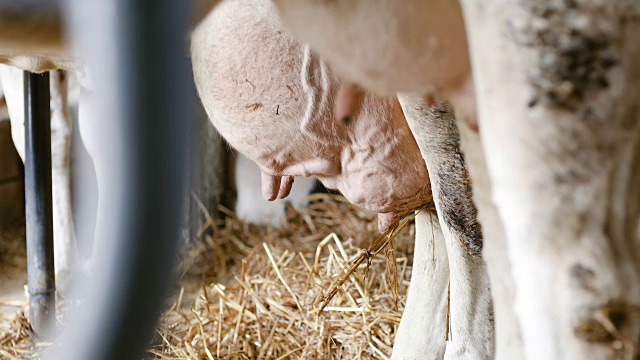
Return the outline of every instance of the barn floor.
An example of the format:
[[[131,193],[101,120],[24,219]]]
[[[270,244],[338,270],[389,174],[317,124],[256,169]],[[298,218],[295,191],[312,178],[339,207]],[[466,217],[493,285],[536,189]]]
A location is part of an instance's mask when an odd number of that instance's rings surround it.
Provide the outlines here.
[[[148,351],[149,359],[290,359],[383,359],[389,357],[402,310],[411,269],[413,246],[413,225],[408,226],[395,240],[397,270],[381,255],[371,260],[368,275],[362,265],[344,285],[324,311],[318,311],[318,300],[345,268],[378,236],[375,217],[350,206],[341,198],[334,195],[317,195],[306,210],[288,210],[288,227],[279,229],[251,224],[229,217],[223,221],[211,222],[201,229],[200,240],[181,248],[176,284],[173,293],[167,300],[167,310],[161,317],[154,340]],[[33,353],[28,324],[23,314],[27,312],[23,286],[26,282],[24,251],[24,230],[15,229],[0,242],[0,359],[25,359]],[[399,274],[397,303],[394,297],[393,270]]]
[[[15,313],[16,307],[20,306],[25,299],[25,293],[24,286],[27,280],[26,269],[26,261],[24,235],[24,228],[21,226],[12,226],[4,231],[0,236],[0,314]]]
[[[33,353],[30,338],[31,334],[27,319],[24,315],[27,300],[24,288],[27,282],[26,269],[26,261],[25,234],[23,224],[0,228],[0,359],[20,359],[27,358]]]

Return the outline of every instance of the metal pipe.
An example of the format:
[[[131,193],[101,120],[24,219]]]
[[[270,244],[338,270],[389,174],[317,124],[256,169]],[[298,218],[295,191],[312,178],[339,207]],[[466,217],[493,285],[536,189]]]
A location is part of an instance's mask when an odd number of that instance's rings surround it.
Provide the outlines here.
[[[55,348],[53,357],[57,359],[140,359],[151,337],[157,319],[163,306],[176,253],[182,201],[185,195],[186,144],[185,135],[189,117],[186,90],[191,78],[185,53],[185,43],[189,13],[189,2],[170,0],[105,0],[101,1],[69,0],[66,11],[72,15],[70,33],[88,70],[97,103],[94,121],[101,127],[98,158],[95,162],[100,189],[98,216],[96,228],[96,246],[103,246],[96,259],[94,279],[83,288],[90,292],[83,307],[77,312],[60,346]]]
[[[52,196],[50,100],[49,73],[36,74],[25,71],[24,76],[25,118],[25,187],[26,209],[27,264],[29,299],[29,312],[31,324],[37,337],[43,336],[48,325],[54,324],[55,314],[55,289],[53,243]]]

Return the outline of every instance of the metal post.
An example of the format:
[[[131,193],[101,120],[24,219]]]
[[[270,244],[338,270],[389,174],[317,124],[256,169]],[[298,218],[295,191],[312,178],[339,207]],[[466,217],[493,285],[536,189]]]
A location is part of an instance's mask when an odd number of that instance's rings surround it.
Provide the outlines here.
[[[25,187],[26,209],[27,264],[29,299],[29,311],[31,323],[36,335],[40,336],[45,333],[46,326],[53,323],[55,316],[55,289],[53,243],[52,198],[50,101],[49,73],[37,74],[24,71],[25,120]]]

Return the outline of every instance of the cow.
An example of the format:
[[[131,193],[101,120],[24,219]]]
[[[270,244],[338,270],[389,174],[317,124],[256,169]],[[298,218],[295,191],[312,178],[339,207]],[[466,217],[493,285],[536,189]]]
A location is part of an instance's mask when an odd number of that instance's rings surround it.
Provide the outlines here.
[[[460,325],[464,324],[475,317],[478,319],[482,329],[485,329],[491,326],[491,330],[485,331],[480,330],[481,339],[477,341],[471,340],[475,334],[470,334],[469,338],[463,335],[461,339],[455,337],[447,347],[447,354],[454,354],[465,351],[478,354],[479,359],[489,357],[492,350],[492,340],[487,341],[485,336],[487,333],[490,338],[492,334],[492,328],[490,316],[486,315],[491,313],[490,307],[485,300],[487,298],[479,295],[477,303],[481,310],[477,316],[472,312],[474,311],[464,307],[465,302],[469,302],[465,299],[461,299],[463,307],[458,309],[455,303],[452,303],[452,319],[454,332],[459,331],[455,329],[464,329],[464,326],[456,326],[455,323],[459,318],[461,320]],[[366,196],[373,195],[374,202],[366,204],[367,198],[361,194],[363,192],[355,186],[348,186],[350,182],[345,182],[343,178],[341,183],[334,183],[333,185],[337,187],[341,186],[346,187],[351,191],[348,196],[349,196],[356,202],[369,206],[377,207],[376,210],[384,211],[380,217],[380,221],[381,227],[384,227],[389,220],[398,209],[409,207],[416,199],[406,200],[406,194],[398,194],[397,191],[386,194],[373,192],[365,194]],[[302,81],[302,87],[311,88],[318,87],[322,88],[327,85],[323,76],[315,77],[316,73],[320,68],[320,75],[327,72],[325,63],[318,60],[308,49],[303,57],[303,63],[310,69],[312,73],[308,72],[308,76],[307,79]],[[315,123],[311,121],[315,117],[311,116],[318,110],[318,107],[322,108],[322,110],[326,110],[326,106],[327,98],[322,96],[319,99],[313,98],[307,103],[312,105],[304,110],[309,112],[309,116],[305,116],[309,121],[305,122],[302,127],[302,131],[305,137],[318,138],[322,138],[327,134],[323,134],[321,128],[325,123]],[[282,176],[278,174],[271,174],[267,171],[264,177],[265,181],[265,185],[263,191],[267,198],[271,199],[285,196],[288,191],[292,178],[288,175]],[[446,77],[442,79],[442,83],[429,87],[428,92],[435,92],[439,90],[444,90],[445,93],[454,99],[457,93],[456,89],[463,88],[462,94],[464,95],[468,94],[471,87],[467,77],[461,76],[455,76],[450,78]],[[312,174],[318,172],[322,175],[330,175],[325,177],[325,181],[329,183],[332,181],[331,175],[330,163],[327,169],[327,162],[305,161],[298,165],[298,168],[290,169],[281,169],[286,171],[300,172],[303,174]],[[447,246],[465,244],[464,246],[473,245],[473,241],[464,241],[470,239],[461,239],[457,238],[453,241],[452,237],[465,237],[456,231],[448,231],[448,235],[444,237],[447,239]],[[462,189],[466,191],[464,197],[468,200],[469,189],[470,189],[468,181],[464,180],[467,179],[466,173],[466,169],[462,169],[465,171],[459,171],[452,179],[458,179],[463,181]],[[360,180],[358,180],[358,174],[351,174],[355,175],[348,179],[353,183],[361,183],[363,178],[368,181],[369,174],[361,174]],[[464,56],[456,56],[447,61],[447,62],[451,64],[457,63],[458,60],[463,60],[463,64],[466,57]],[[461,218],[464,220],[467,215],[473,213],[473,208],[467,206],[465,212]],[[477,253],[479,244],[477,237],[475,240],[475,249],[467,249],[468,251]],[[394,107],[396,112],[402,114],[402,107],[397,104],[391,107]],[[47,66],[51,66],[46,62],[36,62],[41,69]],[[251,108],[260,108],[260,104],[256,102],[257,103],[245,104]],[[479,279],[482,279],[482,266],[480,266],[479,271],[473,274],[475,276],[477,275]],[[427,164],[427,166],[442,166],[442,162],[434,161],[431,165]],[[457,256],[460,252],[450,251],[448,256],[453,257]],[[449,82],[456,83],[456,86],[446,87],[443,85]],[[466,228],[466,225],[473,225],[473,221],[468,223],[462,222],[462,228]],[[341,124],[343,125],[349,125],[349,121],[348,117],[340,117],[348,124]],[[482,286],[482,282],[479,282],[480,286],[478,287],[484,290],[486,295],[487,288]],[[413,157],[421,158],[421,154],[417,151]],[[363,98],[366,103],[372,96],[365,96]],[[414,160],[406,162],[410,164],[419,164],[419,162],[412,161]],[[453,261],[451,266],[457,266],[460,262]],[[463,255],[461,262],[464,263],[468,261]],[[434,184],[438,184],[437,180],[444,180],[442,179],[432,179]],[[341,132],[340,126],[335,127],[337,128],[331,129]],[[452,225],[443,222],[443,227],[448,227]],[[474,327],[466,328],[466,330],[473,332]],[[436,14],[441,8],[433,8]],[[466,266],[465,269],[469,269],[473,268],[473,264],[470,266]],[[462,316],[454,316],[459,311]],[[465,280],[474,283],[474,281],[470,279],[463,279]],[[422,177],[423,180],[428,181],[428,177]],[[460,85],[458,83],[461,78],[464,78]],[[445,53],[447,54],[452,53],[448,49]],[[317,106],[317,101],[324,106]],[[371,134],[358,134],[361,135],[366,135],[371,137]],[[465,344],[464,341],[469,341],[471,344]],[[382,139],[383,143],[390,139]],[[345,144],[329,144],[339,146]],[[387,171],[389,175],[397,175]],[[473,232],[474,225],[469,228]],[[369,161],[368,157],[360,160],[364,160]],[[453,284],[452,288],[455,289],[457,285]],[[16,57],[14,56],[9,58],[16,60]],[[441,72],[442,75],[447,75],[446,72]],[[425,158],[429,158],[431,155],[425,155]],[[270,146],[267,144],[257,144],[259,145]],[[276,107],[276,114],[280,108]],[[357,121],[356,123],[362,124],[362,121]],[[329,174],[325,173],[325,169],[329,171]],[[443,182],[439,184],[446,184],[447,180]],[[467,97],[463,96],[459,98],[466,99]],[[419,102],[419,99],[414,99],[415,102]],[[326,150],[321,147],[317,150]],[[448,357],[453,357],[456,355],[448,355]],[[474,114],[473,110],[468,113]],[[399,336],[400,340],[405,337]],[[316,81],[320,81],[320,83],[313,83]],[[459,108],[461,103],[457,102]],[[330,84],[332,79],[328,79]],[[335,82],[333,82],[333,86],[336,86]],[[365,105],[364,110],[368,109]],[[333,90],[331,94],[336,93]],[[423,352],[416,354],[425,354]],[[54,65],[58,67],[62,65]],[[442,294],[442,290],[438,293]],[[408,121],[410,116],[407,116]],[[359,144],[362,145],[369,145],[367,144]],[[389,157],[388,154],[384,156]],[[389,177],[395,179],[393,176]],[[42,58],[46,60],[48,58]],[[383,116],[379,118],[385,118]],[[428,154],[426,151],[424,154]],[[384,178],[382,175],[380,178]],[[398,202],[400,205],[398,208]],[[401,130],[402,126],[399,127]],[[317,132],[319,129],[320,133]],[[393,156],[390,157],[392,160]],[[407,104],[411,102],[406,102]],[[347,128],[348,126],[342,128]],[[410,186],[406,188],[411,188]]]
[[[192,35],[191,55],[198,92],[210,119],[229,144],[255,162],[263,171],[263,196],[269,200],[285,197],[292,176],[317,176],[325,186],[340,190],[350,202],[379,214],[379,227],[383,231],[396,213],[419,206],[428,188],[432,188],[438,211],[439,239],[445,239],[426,254],[424,242],[430,243],[431,223],[420,216],[417,244],[421,255],[415,258],[416,276],[412,278],[406,310],[401,322],[393,355],[396,359],[431,358],[459,358],[488,359],[493,357],[493,318],[489,286],[485,266],[479,254],[482,247],[482,235],[477,221],[467,172],[459,147],[459,137],[451,107],[440,101],[436,103],[440,112],[415,107],[424,98],[410,95],[387,97],[361,93],[362,105],[349,118],[334,122],[332,108],[339,95],[340,80],[330,72],[325,62],[293,38],[282,25],[270,0],[239,0],[224,2],[205,18]],[[446,342],[442,327],[443,294],[447,293],[449,278],[451,282],[451,334]],[[427,119],[430,125],[410,127],[407,122],[417,124]],[[423,145],[433,143],[431,149]]]
[[[638,346],[640,293],[638,239],[638,138],[640,114],[636,105],[640,83],[638,42],[640,3],[627,0],[603,1],[479,1],[413,0],[399,4],[387,1],[302,1],[274,0],[288,29],[324,57],[335,72],[377,93],[411,92],[424,97],[426,105],[430,105],[434,90],[452,101],[464,123],[478,126],[481,135],[463,134],[462,148],[475,163],[469,166],[473,184],[480,184],[482,194],[474,194],[483,226],[495,236],[486,237],[485,257],[493,287],[496,308],[497,358],[578,359],[632,358]],[[448,51],[446,55],[432,56],[435,50]]]
[[[632,358],[637,351],[640,332],[640,286],[639,217],[638,196],[640,117],[637,101],[640,90],[640,44],[635,40],[640,34],[640,2],[617,0],[608,2],[584,1],[486,3],[481,6],[476,1],[462,1],[469,38],[479,110],[479,122],[488,170],[492,180],[492,195],[503,222],[508,246],[507,253],[516,290],[514,307],[520,322],[525,354],[528,358],[560,359],[564,358],[585,359]]]

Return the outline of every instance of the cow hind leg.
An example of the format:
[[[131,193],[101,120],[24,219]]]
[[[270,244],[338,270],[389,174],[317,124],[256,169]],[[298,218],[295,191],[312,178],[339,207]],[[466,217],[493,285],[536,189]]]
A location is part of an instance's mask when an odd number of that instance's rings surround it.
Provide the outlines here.
[[[479,126],[492,185],[494,199],[504,226],[515,289],[515,309],[520,322],[525,354],[529,359],[632,359],[638,347],[640,324],[640,243],[637,235],[640,191],[640,109],[637,102],[640,88],[640,3],[626,0],[513,2],[468,0],[463,2],[471,49],[479,110]]]
[[[482,226],[483,240],[483,247],[482,254],[485,261],[490,281],[494,312],[496,341],[495,360],[520,360],[524,359],[520,326],[514,310],[514,286],[511,274],[511,264],[508,258],[506,239],[502,222],[491,198],[492,190],[479,135],[465,120],[457,117],[461,140],[461,146],[473,185],[473,199],[478,209],[478,219]]]
[[[473,202],[470,181],[460,149],[460,141],[453,109],[444,101],[437,99],[434,106],[428,106],[423,97],[400,95],[399,99],[409,125],[427,166],[432,185],[432,191],[440,222],[446,241],[450,272],[450,324],[445,359],[492,359],[494,354],[494,338],[493,313],[489,281],[485,265],[481,255],[483,239],[480,226],[476,218],[477,211]]]

